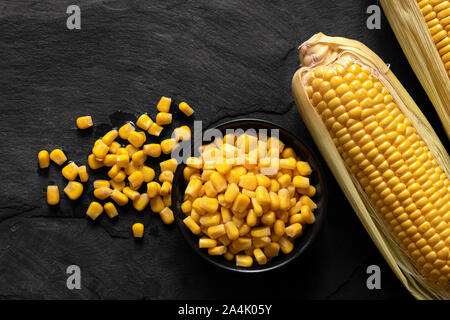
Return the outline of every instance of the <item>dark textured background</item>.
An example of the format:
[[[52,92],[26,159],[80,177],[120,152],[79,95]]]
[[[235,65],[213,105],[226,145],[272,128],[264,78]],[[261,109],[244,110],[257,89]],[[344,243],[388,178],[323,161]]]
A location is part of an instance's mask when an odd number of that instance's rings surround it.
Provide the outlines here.
[[[80,201],[72,203],[64,195],[58,209],[51,209],[46,205],[45,190],[47,183],[56,183],[63,189],[65,182],[56,166],[42,173],[37,169],[36,156],[40,149],[63,148],[71,161],[84,165],[93,142],[111,128],[143,112],[155,115],[155,104],[161,95],[172,96],[177,103],[185,99],[196,109],[195,119],[202,119],[207,127],[221,121],[243,117],[268,119],[287,128],[312,147],[312,141],[295,107],[291,93],[291,77],[299,66],[297,46],[318,31],[363,41],[386,61],[434,125],[438,134],[444,136],[435,112],[407,63],[385,18],[381,30],[368,30],[366,9],[374,0],[255,1],[245,0],[160,1],[138,0],[133,1],[1,0],[0,5],[0,109],[1,113],[0,218],[0,298],[84,299],[88,298],[175,299],[246,298],[409,299],[409,295],[384,262],[328,171],[330,195],[328,218],[317,240],[306,254],[282,269],[262,274],[237,274],[220,270],[204,261],[190,249],[174,226],[164,227],[158,216],[148,210],[139,214],[130,208],[120,209],[120,216],[114,223],[104,216],[94,223],[85,217],[85,211],[92,198],[92,188],[88,188]],[[69,31],[66,27],[66,9],[69,4],[80,4],[82,17],[82,31]],[[382,268],[382,290],[369,291],[366,287],[366,268],[373,263]],[[80,265],[82,272],[82,289],[71,291],[66,288],[66,267],[72,264]],[[87,114],[93,115],[96,127],[82,135],[75,129],[75,117]],[[129,229],[136,220],[147,225],[143,242],[133,241]],[[175,125],[186,122],[184,116],[175,110]],[[90,177],[100,177],[105,172],[101,170]]]

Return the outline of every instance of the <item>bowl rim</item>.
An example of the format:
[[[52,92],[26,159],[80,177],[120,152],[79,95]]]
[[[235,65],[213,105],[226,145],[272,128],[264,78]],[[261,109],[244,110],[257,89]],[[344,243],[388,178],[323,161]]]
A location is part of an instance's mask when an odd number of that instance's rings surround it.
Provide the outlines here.
[[[312,228],[310,237],[294,252],[288,254],[286,259],[278,262],[274,262],[263,265],[257,265],[257,268],[243,268],[236,266],[230,266],[226,264],[228,261],[221,261],[214,256],[210,256],[206,251],[198,247],[198,242],[191,241],[193,237],[200,238],[196,235],[192,234],[184,224],[182,217],[186,217],[177,206],[178,199],[175,199],[175,192],[170,193],[177,227],[183,236],[184,239],[194,251],[204,259],[216,266],[226,270],[244,273],[258,273],[276,269],[281,267],[296,259],[307,250],[317,237],[324,223],[327,211],[328,195],[327,184],[322,164],[316,152],[312,151],[308,144],[301,141],[290,131],[271,121],[253,118],[237,118],[239,119],[228,120],[202,130],[202,140],[205,130],[212,129],[217,129],[223,132],[227,126],[234,126],[238,128],[241,126],[249,126],[256,129],[262,125],[273,127],[281,132],[297,143],[302,146],[314,161],[314,166],[318,169],[317,178],[321,191],[321,197],[320,201],[316,201],[320,215],[316,220],[309,228]],[[175,186],[180,179],[184,179],[182,172],[186,166],[185,162],[178,165],[174,175],[173,185]],[[191,152],[194,147],[193,141],[191,141]],[[293,147],[288,143],[284,144]],[[320,202],[321,207],[319,210],[319,203]]]

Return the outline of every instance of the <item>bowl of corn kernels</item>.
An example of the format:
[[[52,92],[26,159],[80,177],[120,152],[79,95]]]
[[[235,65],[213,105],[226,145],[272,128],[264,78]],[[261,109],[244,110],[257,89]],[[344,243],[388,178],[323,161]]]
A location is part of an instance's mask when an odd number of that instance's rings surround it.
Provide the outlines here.
[[[299,140],[290,132],[270,122],[251,119],[244,119],[227,122],[204,132],[201,140],[192,140],[191,153],[176,170],[173,183],[172,201],[178,227],[186,240],[193,249],[205,259],[216,265],[229,270],[244,272],[261,272],[279,267],[298,257],[311,244],[318,233],[325,216],[326,188],[323,173],[315,155]]]

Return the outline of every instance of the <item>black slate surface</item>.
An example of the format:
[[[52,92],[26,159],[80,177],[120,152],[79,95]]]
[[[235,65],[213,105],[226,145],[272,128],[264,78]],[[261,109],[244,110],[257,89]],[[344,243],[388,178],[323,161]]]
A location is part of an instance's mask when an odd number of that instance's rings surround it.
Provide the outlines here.
[[[146,0],[124,1],[53,1],[1,1],[0,6],[0,109],[1,113],[0,218],[0,298],[67,299],[119,298],[136,299],[286,298],[303,299],[410,299],[409,295],[392,273],[371,241],[328,170],[330,195],[328,218],[318,239],[306,254],[282,269],[262,274],[237,274],[218,269],[204,261],[190,249],[174,226],[164,226],[157,215],[148,210],[139,214],[130,208],[120,209],[120,216],[115,223],[104,216],[94,223],[86,218],[84,213],[92,197],[92,187],[88,187],[81,200],[73,203],[64,196],[58,209],[48,209],[44,191],[48,183],[56,183],[63,189],[65,182],[56,166],[42,172],[37,169],[36,154],[42,148],[63,147],[71,161],[84,165],[93,142],[111,128],[144,112],[155,115],[155,104],[161,95],[172,96],[176,102],[187,100],[196,110],[194,119],[203,120],[204,126],[213,126],[221,121],[243,117],[268,119],[289,129],[309,145],[313,143],[295,107],[291,93],[291,77],[299,66],[297,46],[317,32],[354,38],[363,42],[375,51],[388,63],[443,138],[444,133],[433,108],[410,68],[384,16],[381,30],[368,30],[366,9],[375,0],[253,1],[248,0],[154,1]],[[81,5],[82,30],[71,31],[66,28],[66,9],[69,4]],[[79,265],[82,273],[82,290],[67,290],[65,269],[71,264]],[[366,289],[366,267],[372,264],[380,265],[382,272],[382,290]],[[79,133],[75,127],[75,117],[87,114],[93,115],[96,127],[86,133]],[[147,225],[143,242],[133,241],[129,229],[136,220]],[[175,125],[186,122],[184,116],[175,111]],[[91,181],[106,172],[91,173]]]

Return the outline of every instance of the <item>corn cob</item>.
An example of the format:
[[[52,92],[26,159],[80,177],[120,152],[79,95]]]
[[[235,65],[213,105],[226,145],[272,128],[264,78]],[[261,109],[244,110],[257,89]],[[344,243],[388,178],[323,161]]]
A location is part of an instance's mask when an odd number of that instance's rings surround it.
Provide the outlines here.
[[[449,157],[427,120],[390,70],[376,54],[357,41],[317,34],[300,46],[300,59],[303,67],[295,73],[292,84],[294,96],[298,109],[329,166],[358,216],[392,269],[411,293],[418,299],[450,298],[449,284],[450,276],[450,202]]]
[[[381,0],[384,11],[408,60],[428,95],[436,110],[447,133],[447,138],[450,138],[450,15],[450,2],[441,0]]]

